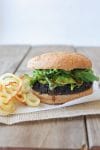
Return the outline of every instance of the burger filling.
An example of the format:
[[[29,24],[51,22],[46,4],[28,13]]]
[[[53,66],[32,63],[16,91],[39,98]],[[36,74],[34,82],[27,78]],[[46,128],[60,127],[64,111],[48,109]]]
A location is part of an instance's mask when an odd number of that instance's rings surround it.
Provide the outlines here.
[[[99,79],[98,77],[94,75],[93,71],[90,69],[76,69],[69,71],[67,71],[59,69],[44,69],[46,70],[40,69],[36,69],[33,71],[33,75],[34,76],[30,77],[27,75],[26,75],[30,80],[30,84],[33,90],[37,91],[43,94],[43,93],[47,94],[56,95],[62,95],[78,93],[86,90],[92,87],[93,80],[94,81],[98,81]]]
[[[38,82],[37,81],[33,87],[32,86],[33,90],[40,92],[41,94],[45,94],[43,93],[47,94],[45,93],[52,95],[62,95],[73,94],[81,92],[87,89],[91,88],[92,84],[91,82],[88,83],[84,82],[79,88],[78,86],[72,90],[71,91],[70,84],[67,84],[63,86],[58,86],[56,87],[52,90],[50,90],[48,84],[42,84]]]

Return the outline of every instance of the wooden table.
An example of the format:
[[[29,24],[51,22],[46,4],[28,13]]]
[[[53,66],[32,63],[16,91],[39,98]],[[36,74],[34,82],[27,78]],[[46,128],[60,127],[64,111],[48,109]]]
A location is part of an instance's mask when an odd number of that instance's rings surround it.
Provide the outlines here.
[[[54,119],[41,121],[27,122],[17,124],[9,126],[7,125],[0,124],[0,147],[4,147],[4,149],[8,147],[21,147],[38,148],[42,149],[46,148],[57,149],[79,149],[85,144],[88,148],[93,149],[97,148],[100,149],[100,116],[94,115],[96,116],[86,116],[67,119]],[[35,47],[29,46],[0,46],[0,74],[2,74],[6,72],[11,72],[19,74],[23,73],[28,72],[26,65],[28,59],[35,55],[50,51],[59,51],[63,50],[66,51],[70,51],[81,52],[88,56],[92,59],[93,63],[95,69],[98,74],[100,73],[100,48],[98,47],[84,47],[62,46],[33,46]]]

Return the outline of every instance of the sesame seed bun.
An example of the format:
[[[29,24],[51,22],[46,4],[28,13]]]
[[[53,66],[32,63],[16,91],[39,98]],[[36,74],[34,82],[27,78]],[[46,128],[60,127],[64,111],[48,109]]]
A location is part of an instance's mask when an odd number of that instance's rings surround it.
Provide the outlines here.
[[[69,71],[67,70],[80,69],[87,69],[92,67],[92,64],[89,58],[88,58],[82,54],[73,52],[74,53],[68,52],[50,52],[48,53],[47,53],[37,56],[34,57],[28,61],[27,67],[31,69],[61,69],[65,70]]]
[[[51,96],[53,95],[44,94],[40,94],[40,93],[33,90],[33,93],[39,97],[41,102],[43,103],[50,104],[61,104],[75,99],[78,98],[89,95],[93,93],[93,89],[91,88],[82,92],[80,92],[76,94],[62,95],[55,95]]]

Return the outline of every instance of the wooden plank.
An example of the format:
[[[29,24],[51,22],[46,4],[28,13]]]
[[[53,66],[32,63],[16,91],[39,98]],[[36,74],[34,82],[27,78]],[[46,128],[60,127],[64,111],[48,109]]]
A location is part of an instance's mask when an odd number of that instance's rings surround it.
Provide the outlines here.
[[[5,136],[0,136],[0,147],[24,147],[43,148],[54,148],[59,149],[57,148],[64,149],[62,148],[71,149],[80,149],[83,144],[86,144],[85,133],[83,119],[81,116],[81,118],[67,119],[57,119],[51,120],[39,121],[23,123],[15,125],[9,126],[3,126],[5,125],[0,126],[0,134]]]
[[[91,148],[96,146],[100,146],[100,116],[98,115],[99,116],[95,115],[97,116],[87,116],[86,119],[87,129],[88,135],[89,147]],[[88,48],[84,47],[85,48],[77,48],[77,51],[80,52],[81,52],[87,55],[91,59],[93,63],[93,67],[95,68],[96,73],[100,75],[100,48],[95,48],[97,47],[92,48]],[[100,150],[100,147],[99,148]]]
[[[17,68],[18,67],[25,56],[26,55],[29,48],[29,46],[0,46],[0,75],[6,72],[15,72]]]
[[[76,149],[81,148],[82,145],[87,143],[86,140],[85,127],[84,122],[84,118],[82,117],[78,117],[80,118],[72,119],[68,119],[70,120],[64,119],[57,119],[51,120],[39,121],[31,123],[26,123],[14,126],[14,128],[12,128],[12,133],[13,131],[13,130],[18,132],[11,134],[10,132],[11,130],[9,126],[5,127],[9,129],[7,129],[6,138],[7,140],[4,142],[2,141],[6,139],[0,139],[0,143],[5,144],[3,143],[7,143],[8,146],[19,146],[17,145],[24,147],[34,147],[39,148],[37,147],[46,148],[66,148],[71,148]],[[27,62],[32,56],[36,55],[50,51],[59,51],[63,50],[68,51],[73,51],[75,50],[71,47],[63,46],[43,46],[41,47],[33,47],[33,48],[24,60],[17,72],[19,74],[23,73],[28,72],[28,69],[26,67]],[[5,133],[5,130],[4,132],[3,128],[1,132]],[[10,142],[8,142],[8,137],[9,139]],[[13,140],[14,142],[12,143],[11,141]],[[10,134],[10,138],[9,136]]]
[[[18,67],[27,53],[29,49],[29,46],[0,46],[0,75],[7,72],[15,72]],[[2,140],[2,138],[5,139],[6,137],[5,138],[5,134],[7,131],[6,127],[5,129],[5,133],[0,136],[0,140]],[[2,129],[1,127],[2,127],[0,124],[0,133]],[[2,145],[1,141],[0,143],[0,147]],[[5,142],[5,146],[7,146],[6,144]],[[12,132],[12,130],[9,131]]]
[[[89,147],[92,148],[98,147],[100,150],[100,116],[98,115],[94,115],[96,116],[87,116],[87,127],[88,133],[89,143]]]

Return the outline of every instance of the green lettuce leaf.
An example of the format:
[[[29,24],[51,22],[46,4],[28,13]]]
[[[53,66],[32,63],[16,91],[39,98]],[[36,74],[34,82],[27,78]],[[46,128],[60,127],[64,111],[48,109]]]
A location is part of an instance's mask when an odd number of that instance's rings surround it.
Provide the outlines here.
[[[58,76],[55,80],[55,83],[59,85],[72,84],[73,82],[73,84],[77,82],[71,77],[62,76]]]
[[[33,75],[30,79],[30,85],[34,85],[37,81],[43,84],[48,84],[50,89],[52,90],[53,89],[58,86],[62,86],[66,84],[70,84],[71,90],[72,90],[77,86],[79,86],[83,84],[83,82],[89,82],[98,81],[99,79],[100,78],[96,76],[91,69],[76,69],[69,71],[67,71],[59,69],[46,69],[44,70],[40,69],[36,69],[33,71]]]
[[[77,81],[78,80],[86,82],[89,82],[98,81],[99,79],[100,78],[95,75],[94,74],[92,70],[90,69],[81,70],[83,69],[76,69],[78,70],[74,70],[72,71],[73,79],[74,77]]]

